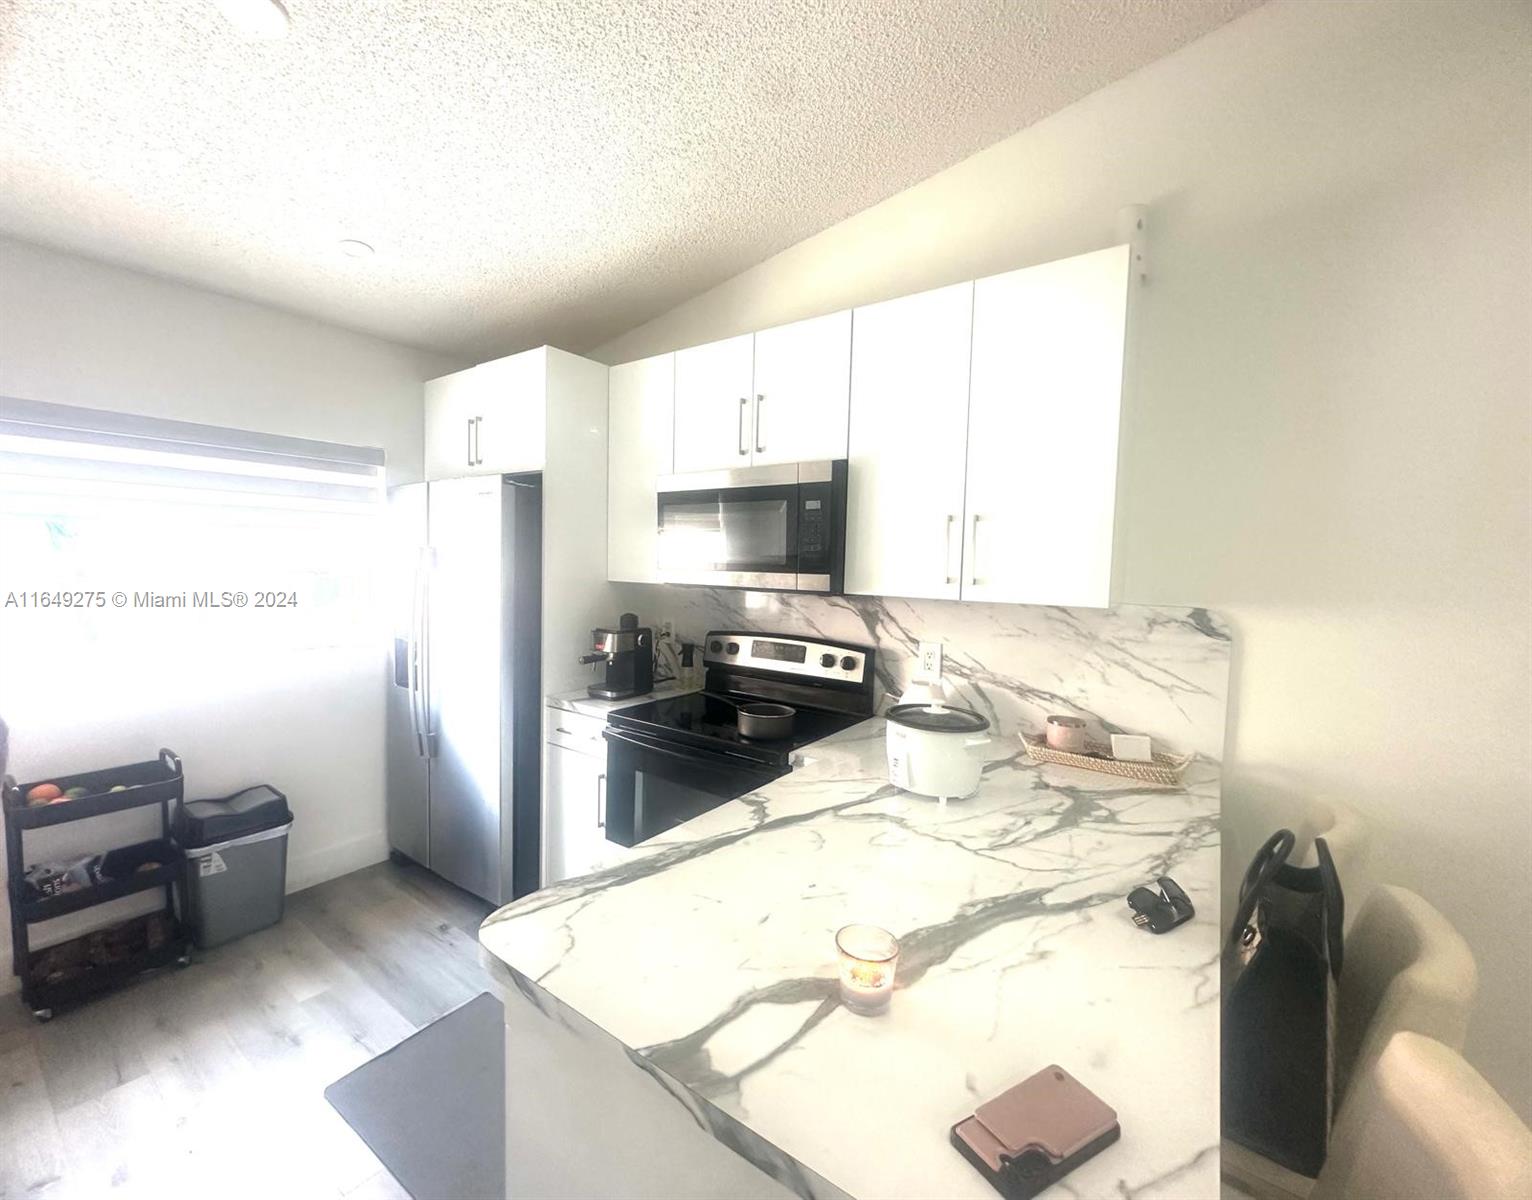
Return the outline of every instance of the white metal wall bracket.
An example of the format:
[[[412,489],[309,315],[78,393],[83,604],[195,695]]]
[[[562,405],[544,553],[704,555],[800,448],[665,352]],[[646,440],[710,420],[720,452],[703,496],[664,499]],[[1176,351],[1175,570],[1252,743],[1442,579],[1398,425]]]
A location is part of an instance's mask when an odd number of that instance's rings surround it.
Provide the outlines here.
[[[1118,210],[1116,230],[1119,241],[1131,244],[1132,268],[1140,284],[1146,284],[1149,279],[1149,271],[1147,247],[1149,208],[1145,205],[1127,205]]]

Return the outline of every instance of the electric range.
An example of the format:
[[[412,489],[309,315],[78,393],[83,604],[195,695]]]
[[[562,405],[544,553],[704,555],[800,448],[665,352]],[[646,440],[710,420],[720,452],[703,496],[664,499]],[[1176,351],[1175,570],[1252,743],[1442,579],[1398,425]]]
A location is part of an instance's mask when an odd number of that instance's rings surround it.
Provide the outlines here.
[[[623,707],[608,716],[604,827],[607,840],[631,847],[788,773],[795,751],[869,718],[874,713],[875,651],[869,647],[791,636],[738,631],[712,631],[704,639],[705,691]],[[790,736],[779,739],[751,739],[740,732],[736,705],[753,701],[787,704],[797,712]]]

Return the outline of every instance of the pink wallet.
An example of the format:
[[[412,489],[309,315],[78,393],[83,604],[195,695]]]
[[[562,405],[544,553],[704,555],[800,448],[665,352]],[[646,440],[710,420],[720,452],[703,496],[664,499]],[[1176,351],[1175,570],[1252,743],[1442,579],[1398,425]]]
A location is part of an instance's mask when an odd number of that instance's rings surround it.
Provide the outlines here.
[[[952,1126],[951,1143],[1009,1200],[1027,1200],[1120,1138],[1116,1112],[1056,1064],[1049,1066],[975,1109],[975,1114]]]

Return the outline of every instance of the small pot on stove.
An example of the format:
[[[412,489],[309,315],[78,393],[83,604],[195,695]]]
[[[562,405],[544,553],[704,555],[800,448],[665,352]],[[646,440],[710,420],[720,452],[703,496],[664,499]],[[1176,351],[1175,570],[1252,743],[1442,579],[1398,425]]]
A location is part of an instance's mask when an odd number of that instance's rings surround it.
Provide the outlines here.
[[[759,702],[738,704],[737,709],[739,730],[743,737],[759,740],[776,740],[790,737],[793,732],[796,710],[790,706],[776,703]]]

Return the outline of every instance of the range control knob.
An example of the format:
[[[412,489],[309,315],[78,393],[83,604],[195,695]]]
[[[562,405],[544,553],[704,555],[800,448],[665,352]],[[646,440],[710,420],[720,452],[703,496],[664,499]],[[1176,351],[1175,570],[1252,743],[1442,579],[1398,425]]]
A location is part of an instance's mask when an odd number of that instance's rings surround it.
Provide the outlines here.
[[[841,668],[848,671],[856,669],[857,665],[857,659],[852,656],[848,655],[841,658],[840,663]]]
[[[729,642],[727,645],[726,650],[729,655],[737,655],[741,648],[737,642]]]
[[[830,653],[825,653],[820,656],[819,663],[824,668],[831,668],[835,665],[836,659],[834,655]]]

